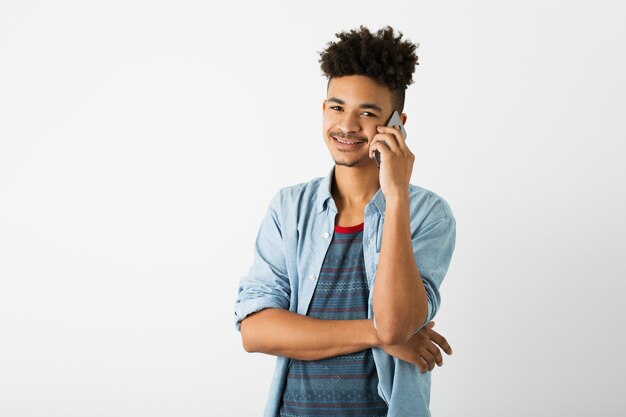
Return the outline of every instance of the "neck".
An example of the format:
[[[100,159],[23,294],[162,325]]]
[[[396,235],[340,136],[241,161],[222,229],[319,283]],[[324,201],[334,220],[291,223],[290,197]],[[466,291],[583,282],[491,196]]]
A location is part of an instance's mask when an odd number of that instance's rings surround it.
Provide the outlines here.
[[[380,187],[379,178],[379,168],[371,169],[371,166],[367,167],[349,167],[342,165],[335,165],[334,175],[332,181],[331,193],[338,210],[361,210],[368,203],[369,203]]]

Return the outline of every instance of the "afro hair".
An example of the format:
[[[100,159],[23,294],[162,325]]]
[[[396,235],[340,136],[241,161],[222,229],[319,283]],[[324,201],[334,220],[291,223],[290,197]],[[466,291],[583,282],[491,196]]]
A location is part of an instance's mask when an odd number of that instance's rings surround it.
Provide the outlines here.
[[[389,26],[380,29],[374,34],[367,28],[361,25],[358,30],[343,31],[334,35],[340,40],[336,42],[328,42],[326,50],[319,52],[322,72],[330,80],[335,77],[351,75],[365,75],[388,87],[391,91],[394,108],[402,112],[404,105],[405,91],[408,86],[413,83],[412,76],[418,63],[418,58],[415,51],[419,45],[406,40],[402,40],[402,33],[395,34],[393,28]]]

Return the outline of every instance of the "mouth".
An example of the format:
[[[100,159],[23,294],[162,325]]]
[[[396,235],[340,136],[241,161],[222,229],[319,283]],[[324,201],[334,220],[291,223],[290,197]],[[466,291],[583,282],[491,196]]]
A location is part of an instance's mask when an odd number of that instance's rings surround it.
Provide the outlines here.
[[[364,141],[360,141],[350,140],[342,138],[341,139],[334,136],[332,136],[333,139],[335,143],[339,149],[354,149],[358,147],[362,144],[366,142]]]

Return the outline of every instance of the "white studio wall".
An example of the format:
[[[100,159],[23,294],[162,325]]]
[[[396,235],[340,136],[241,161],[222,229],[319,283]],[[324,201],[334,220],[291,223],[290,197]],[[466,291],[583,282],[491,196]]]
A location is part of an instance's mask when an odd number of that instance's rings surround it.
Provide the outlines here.
[[[327,87],[318,64],[319,53],[337,32],[364,25],[376,30],[389,24],[419,44],[419,64],[406,98],[408,142],[416,156],[412,182],[432,190],[448,200],[457,221],[457,247],[442,289],[442,303],[434,327],[448,338],[455,352],[433,371],[431,409],[434,416],[613,416],[626,414],[621,377],[626,371],[625,317],[626,183],[626,62],[624,5],[615,1],[429,2],[318,1],[295,5],[284,2],[73,2],[0,1],[0,416],[249,416],[262,414],[274,365],[274,357],[244,352],[232,320],[238,282],[251,265],[255,237],[270,199],[279,188],[325,175],[333,164],[321,136],[321,105]]]

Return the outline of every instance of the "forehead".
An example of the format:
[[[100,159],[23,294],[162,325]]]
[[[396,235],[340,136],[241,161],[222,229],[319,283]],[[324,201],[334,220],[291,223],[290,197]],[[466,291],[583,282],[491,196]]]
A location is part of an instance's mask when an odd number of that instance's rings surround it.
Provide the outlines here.
[[[333,78],[329,81],[327,94],[327,98],[334,97],[343,101],[348,105],[353,105],[357,106],[363,103],[373,103],[383,108],[391,107],[391,92],[388,87],[379,83],[370,77],[359,75],[352,75],[348,76],[338,77]]]

